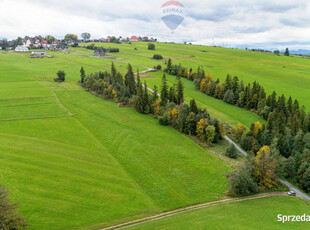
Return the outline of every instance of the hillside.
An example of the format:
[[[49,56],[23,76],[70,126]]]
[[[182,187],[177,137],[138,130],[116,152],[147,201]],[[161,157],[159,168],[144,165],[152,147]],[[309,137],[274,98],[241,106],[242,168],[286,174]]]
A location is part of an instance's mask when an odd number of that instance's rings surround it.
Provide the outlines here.
[[[55,59],[31,59],[25,54],[21,54],[0,52],[1,87],[1,118],[0,127],[1,131],[0,156],[0,181],[9,189],[12,199],[19,202],[22,214],[30,223],[29,229],[53,229],[86,228],[93,226],[105,226],[154,213],[204,201],[213,200],[223,196],[226,189],[226,180],[225,173],[231,171],[229,167],[186,137],[168,127],[160,126],[155,119],[140,114],[130,108],[120,108],[114,103],[105,101],[86,92],[77,84],[79,77],[79,69],[83,65],[88,72],[110,68],[110,62],[58,52]],[[66,82],[59,84],[52,81],[59,69],[67,73]],[[57,99],[74,115],[70,116],[57,102]],[[4,121],[8,119],[18,119],[11,121]],[[119,69],[125,68],[117,65]]]
[[[98,228],[115,224],[188,205],[219,199],[224,196],[227,189],[226,173],[233,169],[190,139],[171,128],[159,125],[157,120],[139,113],[128,107],[118,107],[116,103],[106,101],[87,92],[77,83],[80,78],[80,69],[82,65],[87,73],[110,70],[111,60],[124,75],[128,62],[141,71],[159,64],[165,67],[165,60],[171,57],[174,64],[180,64],[195,69],[200,66],[213,75],[213,79],[219,78],[222,82],[227,74],[236,75],[246,83],[257,81],[261,83],[269,94],[273,91],[297,98],[309,111],[310,69],[310,60],[297,56],[287,57],[241,50],[191,45],[156,43],[155,51],[147,50],[147,43],[134,43],[130,44],[107,44],[111,47],[120,47],[120,53],[111,54],[107,57],[94,57],[93,51],[82,48],[70,48],[68,52],[48,52],[57,58],[30,59],[27,54],[0,51],[0,134],[2,142],[0,144],[0,182],[9,189],[12,199],[20,204],[22,214],[30,223],[29,229],[55,229]],[[198,106],[206,107],[210,115],[233,126],[242,123],[248,128],[255,121],[264,122],[262,118],[253,113],[213,98],[196,90],[190,80],[182,79],[184,85],[186,102],[195,97]],[[202,227],[214,226],[215,222],[223,222],[222,228],[232,227],[237,225],[225,225],[224,221],[216,216],[226,217],[223,213],[223,208],[219,206],[192,216],[182,216],[146,227],[151,228],[179,227],[185,221],[192,219]],[[237,223],[244,219],[244,225],[253,229],[253,218],[245,219],[238,210],[247,210],[251,217],[256,215],[263,216],[267,198],[256,201],[247,201],[242,205],[230,204],[224,209],[228,219]],[[308,206],[299,200],[281,197],[268,200],[270,207],[267,218],[271,219],[278,207],[303,210]],[[162,72],[155,72],[142,75],[149,87],[160,86]],[[66,81],[58,84],[53,81],[58,70],[64,70],[66,74]],[[158,61],[151,58],[155,54],[164,55],[164,60]],[[175,76],[167,76],[169,85],[175,84]],[[211,223],[200,220],[209,214]],[[250,209],[253,205],[258,206],[257,210]],[[226,148],[221,145],[213,149]],[[104,43],[97,46],[108,46]]]
[[[229,74],[233,76],[237,76],[246,83],[250,83],[257,81],[263,85],[269,94],[275,89],[278,94],[283,94],[296,98],[309,109],[310,105],[308,98],[310,83],[310,59],[304,57],[292,55],[288,57],[282,55],[278,56],[271,53],[267,53],[255,52],[244,50],[205,46],[195,45],[174,44],[156,43],[156,50],[147,50],[147,43],[115,44],[96,43],[97,46],[104,46],[119,47],[120,53],[113,55],[116,59],[145,66],[152,67],[158,64],[164,66],[164,62],[170,57],[175,65],[180,63],[186,67],[195,69],[199,66],[203,67],[205,71],[212,74],[214,79],[218,78],[222,81],[225,80],[226,75]],[[154,54],[161,54],[165,59],[161,61],[150,59]],[[88,50],[76,48],[81,50],[85,53],[92,54],[92,52]],[[137,50],[133,50],[136,46]]]

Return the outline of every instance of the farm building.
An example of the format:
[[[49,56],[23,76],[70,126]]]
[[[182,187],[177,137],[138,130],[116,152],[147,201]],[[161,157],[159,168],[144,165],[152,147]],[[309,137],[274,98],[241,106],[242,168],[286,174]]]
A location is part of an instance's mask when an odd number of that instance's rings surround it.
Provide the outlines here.
[[[20,45],[16,47],[15,50],[17,52],[27,52],[30,50],[26,47],[28,46],[22,45]]]
[[[32,55],[39,56],[43,57],[46,56],[46,52],[44,51],[32,51]]]

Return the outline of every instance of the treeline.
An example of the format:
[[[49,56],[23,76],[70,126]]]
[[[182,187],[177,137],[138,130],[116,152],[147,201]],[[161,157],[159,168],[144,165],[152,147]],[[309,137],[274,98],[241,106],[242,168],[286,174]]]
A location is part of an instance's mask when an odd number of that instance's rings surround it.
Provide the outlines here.
[[[145,114],[149,114],[158,119],[159,123],[162,125],[170,125],[180,132],[197,137],[202,141],[209,143],[217,143],[224,135],[224,131],[222,126],[217,119],[211,118],[206,109],[202,109],[198,108],[194,99],[190,101],[189,105],[184,102],[184,88],[180,78],[177,79],[177,84],[170,87],[169,86],[165,75],[163,75],[162,82],[160,89],[155,85],[153,90],[148,89],[146,82],[142,84],[138,72],[136,81],[131,65],[128,64],[127,72],[124,76],[116,70],[114,63],[112,63],[111,72],[98,72],[86,75],[83,66],[80,71],[81,75],[80,84],[86,89],[94,92],[106,99],[108,99],[121,104],[119,105],[129,105],[139,112]]]
[[[223,84],[218,78],[215,82],[211,75],[205,73],[203,69],[199,68],[194,72],[185,68],[180,65],[173,65],[170,58],[164,71],[170,74],[186,78],[193,81],[196,88],[202,92],[208,95],[224,101],[230,104],[255,112],[267,121],[267,125],[262,125],[258,122],[252,124],[248,132],[243,125],[238,125],[234,137],[246,151],[251,152],[256,155],[261,148],[265,146],[270,146],[270,150],[273,156],[279,155],[285,158],[278,158],[278,173],[299,184],[299,186],[307,191],[310,191],[310,149],[309,145],[310,141],[310,112],[307,114],[304,106],[300,106],[297,99],[293,101],[290,96],[287,100],[284,95],[278,96],[275,91],[270,95],[266,95],[264,87],[257,82],[245,85],[243,81],[240,81],[238,77],[232,77],[228,74]]]
[[[93,44],[85,46],[86,49],[95,50],[103,50],[105,52],[112,52],[110,53],[115,52],[119,52],[119,48],[116,48],[110,47],[107,49],[103,47],[98,47],[94,45],[96,44]]]

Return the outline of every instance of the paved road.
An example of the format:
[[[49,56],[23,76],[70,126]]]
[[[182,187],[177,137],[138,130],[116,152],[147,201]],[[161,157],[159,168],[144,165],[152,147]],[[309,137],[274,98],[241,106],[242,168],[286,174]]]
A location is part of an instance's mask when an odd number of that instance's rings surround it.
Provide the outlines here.
[[[310,196],[306,194],[297,188],[295,187],[287,181],[283,180],[279,178],[279,180],[291,190],[295,191],[297,196],[307,200],[310,200]]]
[[[292,185],[292,184],[287,181],[283,180],[279,178],[280,182],[288,187],[291,192],[291,190],[295,191],[297,196],[307,200],[310,200],[310,196],[306,194],[296,187]],[[223,137],[229,142],[233,144],[237,149],[239,152],[245,156],[249,155],[233,141],[227,136]]]
[[[224,136],[225,139],[230,143],[234,145],[239,152],[245,156],[248,156],[248,154],[241,148],[232,140],[227,136]]]
[[[266,193],[249,196],[245,197],[233,198],[226,198],[222,200],[213,201],[195,205],[190,206],[165,212],[163,213],[131,221],[117,225],[112,226],[104,228],[103,230],[120,229],[122,229],[134,226],[156,220],[172,216],[186,212],[195,210],[203,208],[210,206],[213,206],[227,203],[240,202],[240,201],[256,199],[267,197],[278,196],[285,196],[286,194],[287,193],[279,192],[273,192],[271,193]]]

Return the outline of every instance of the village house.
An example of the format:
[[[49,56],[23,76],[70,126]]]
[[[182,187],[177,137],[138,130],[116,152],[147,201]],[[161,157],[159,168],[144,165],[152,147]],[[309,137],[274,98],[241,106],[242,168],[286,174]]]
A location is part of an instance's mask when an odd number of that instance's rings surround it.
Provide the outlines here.
[[[41,45],[41,43],[39,39],[35,37],[32,38],[32,37],[27,38],[29,39],[23,40],[23,45],[27,46],[28,48],[32,46],[36,48],[39,48]]]
[[[136,37],[138,36],[131,36],[130,41],[135,42],[133,41],[138,41],[140,40]]]

